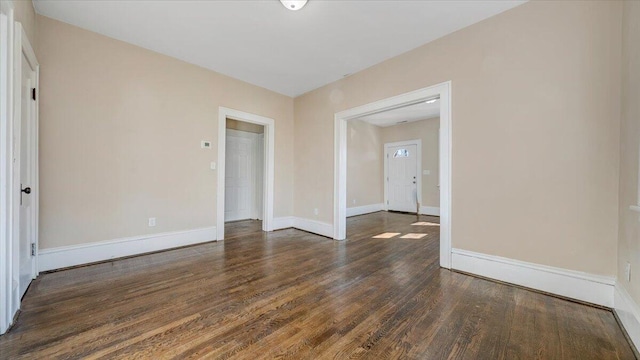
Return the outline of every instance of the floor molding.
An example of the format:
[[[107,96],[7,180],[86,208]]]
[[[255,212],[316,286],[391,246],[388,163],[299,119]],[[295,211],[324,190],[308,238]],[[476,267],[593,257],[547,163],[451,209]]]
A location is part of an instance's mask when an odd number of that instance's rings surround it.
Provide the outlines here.
[[[624,287],[616,282],[614,296],[614,309],[621,323],[636,349],[640,349],[640,307],[632,298]]]
[[[295,217],[291,216],[287,216],[289,217],[282,217],[274,218],[273,221],[273,230],[278,230],[283,229],[295,227],[294,226]]]
[[[440,208],[438,207],[424,206],[420,206],[420,214],[425,215],[440,216]]]
[[[346,216],[348,217],[362,215],[380,211],[384,210],[384,206],[383,202],[378,204],[374,204],[366,205],[355,207],[347,208],[346,211]]]
[[[333,238],[334,232],[333,225],[328,223],[296,217],[294,219],[294,223],[293,227],[302,230],[320,235],[331,238]]]
[[[457,270],[522,286],[610,308],[614,307],[614,290],[615,278],[596,275],[559,268],[531,263],[459,249],[452,249],[452,269]]]
[[[39,271],[47,271],[102,261],[136,255],[206,242],[216,241],[216,226],[205,228],[145,235],[79,245],[67,246],[40,250],[38,256]]]
[[[272,230],[276,230],[290,228],[294,228],[320,235],[327,237],[333,238],[333,225],[328,223],[307,219],[291,216],[285,217],[274,218],[273,221],[274,226]]]

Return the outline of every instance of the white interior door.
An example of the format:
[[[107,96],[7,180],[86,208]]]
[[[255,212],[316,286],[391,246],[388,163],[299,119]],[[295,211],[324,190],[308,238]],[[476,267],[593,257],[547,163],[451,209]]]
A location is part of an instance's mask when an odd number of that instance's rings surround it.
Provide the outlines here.
[[[22,75],[21,82],[21,95],[19,138],[19,150],[16,161],[19,168],[20,188],[15,190],[20,191],[19,232],[19,296],[23,296],[35,274],[34,258],[35,247],[34,220],[32,186],[34,186],[33,162],[35,158],[35,145],[33,139],[35,120],[35,101],[32,96],[35,83],[35,72],[26,57],[22,55],[21,71]]]
[[[388,210],[402,211],[407,212],[417,212],[417,175],[418,162],[417,145],[411,143],[410,145],[388,146],[386,155],[387,163],[387,190],[388,202],[387,206]]]
[[[253,191],[255,154],[254,147],[254,141],[251,137],[235,136],[235,132],[227,131],[226,142],[225,181],[225,222],[239,220],[250,219],[254,208],[254,196]]]

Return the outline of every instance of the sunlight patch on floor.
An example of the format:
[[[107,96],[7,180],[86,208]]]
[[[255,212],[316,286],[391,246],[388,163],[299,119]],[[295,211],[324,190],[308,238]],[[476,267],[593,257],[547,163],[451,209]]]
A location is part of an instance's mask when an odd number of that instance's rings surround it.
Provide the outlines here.
[[[399,237],[402,239],[420,239],[426,236],[428,234],[424,233],[410,233]]]
[[[410,225],[423,226],[440,226],[440,224],[439,223],[425,222],[415,222],[417,223],[413,223]]]
[[[384,233],[377,235],[372,238],[381,239],[387,239],[392,238],[396,236],[402,234],[400,233]]]

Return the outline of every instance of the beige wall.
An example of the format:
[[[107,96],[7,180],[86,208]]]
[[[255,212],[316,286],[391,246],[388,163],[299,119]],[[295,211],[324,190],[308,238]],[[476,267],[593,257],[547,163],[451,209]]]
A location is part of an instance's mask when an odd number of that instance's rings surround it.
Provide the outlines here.
[[[623,33],[622,92],[620,162],[620,173],[619,212],[620,218],[618,252],[618,275],[619,283],[625,287],[636,302],[640,303],[640,251],[640,213],[631,211],[628,206],[638,204],[638,184],[640,136],[640,2],[634,1],[624,1]],[[631,283],[627,282],[625,272],[626,262],[631,262]]]
[[[440,202],[439,181],[439,118],[433,118],[424,120],[391,126],[382,128],[382,142],[386,143],[418,139],[421,139],[422,149],[422,170],[430,170],[430,175],[419,175],[422,179],[422,197],[420,202],[420,206],[439,207]]]
[[[15,20],[21,23],[29,40],[29,41],[37,55],[36,23],[36,14],[31,0],[13,0],[14,8],[14,16]]]
[[[264,133],[264,126],[260,125],[232,119],[227,118],[226,123],[226,128],[235,130],[248,132],[262,134],[260,133]]]
[[[275,217],[292,215],[293,99],[172,58],[44,17],[38,16],[37,38],[40,45],[38,55],[41,66],[40,127],[40,247],[46,248],[108,240],[137,235],[216,226],[216,172],[209,169],[210,161],[216,161],[218,107],[223,106],[275,119]],[[211,140],[214,149],[200,149],[200,140]],[[157,226],[152,228],[147,226],[148,217],[157,217]]]
[[[381,138],[381,128],[359,120],[355,120],[347,122],[347,208],[383,203],[383,178],[384,174],[383,167],[383,144]]]
[[[422,198],[419,203],[423,206],[439,207],[439,191],[438,187],[439,161],[439,118],[434,118],[385,127],[380,127],[358,120],[347,121],[347,208],[384,203],[384,143],[418,139],[422,140],[422,170],[430,170],[430,175],[422,175]]]
[[[457,248],[602,275],[616,275],[616,260],[620,121],[619,110],[622,6],[620,2],[600,1],[532,1],[295,99],[295,192],[294,212],[296,216],[331,223],[333,211],[333,117],[336,112],[446,81],[452,80],[453,167],[452,172],[452,244]],[[314,207],[320,210],[316,217],[313,212]]]

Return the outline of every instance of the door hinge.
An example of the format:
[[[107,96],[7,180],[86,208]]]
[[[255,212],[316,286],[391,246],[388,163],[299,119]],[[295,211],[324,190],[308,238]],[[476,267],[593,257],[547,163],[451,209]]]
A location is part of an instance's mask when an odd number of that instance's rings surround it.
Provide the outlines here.
[[[387,205],[389,205],[389,200],[387,200]]]
[[[35,256],[36,254],[36,245],[37,244],[33,243],[31,245],[31,256]]]
[[[35,102],[36,98],[36,89],[34,88],[32,88],[32,98]]]

